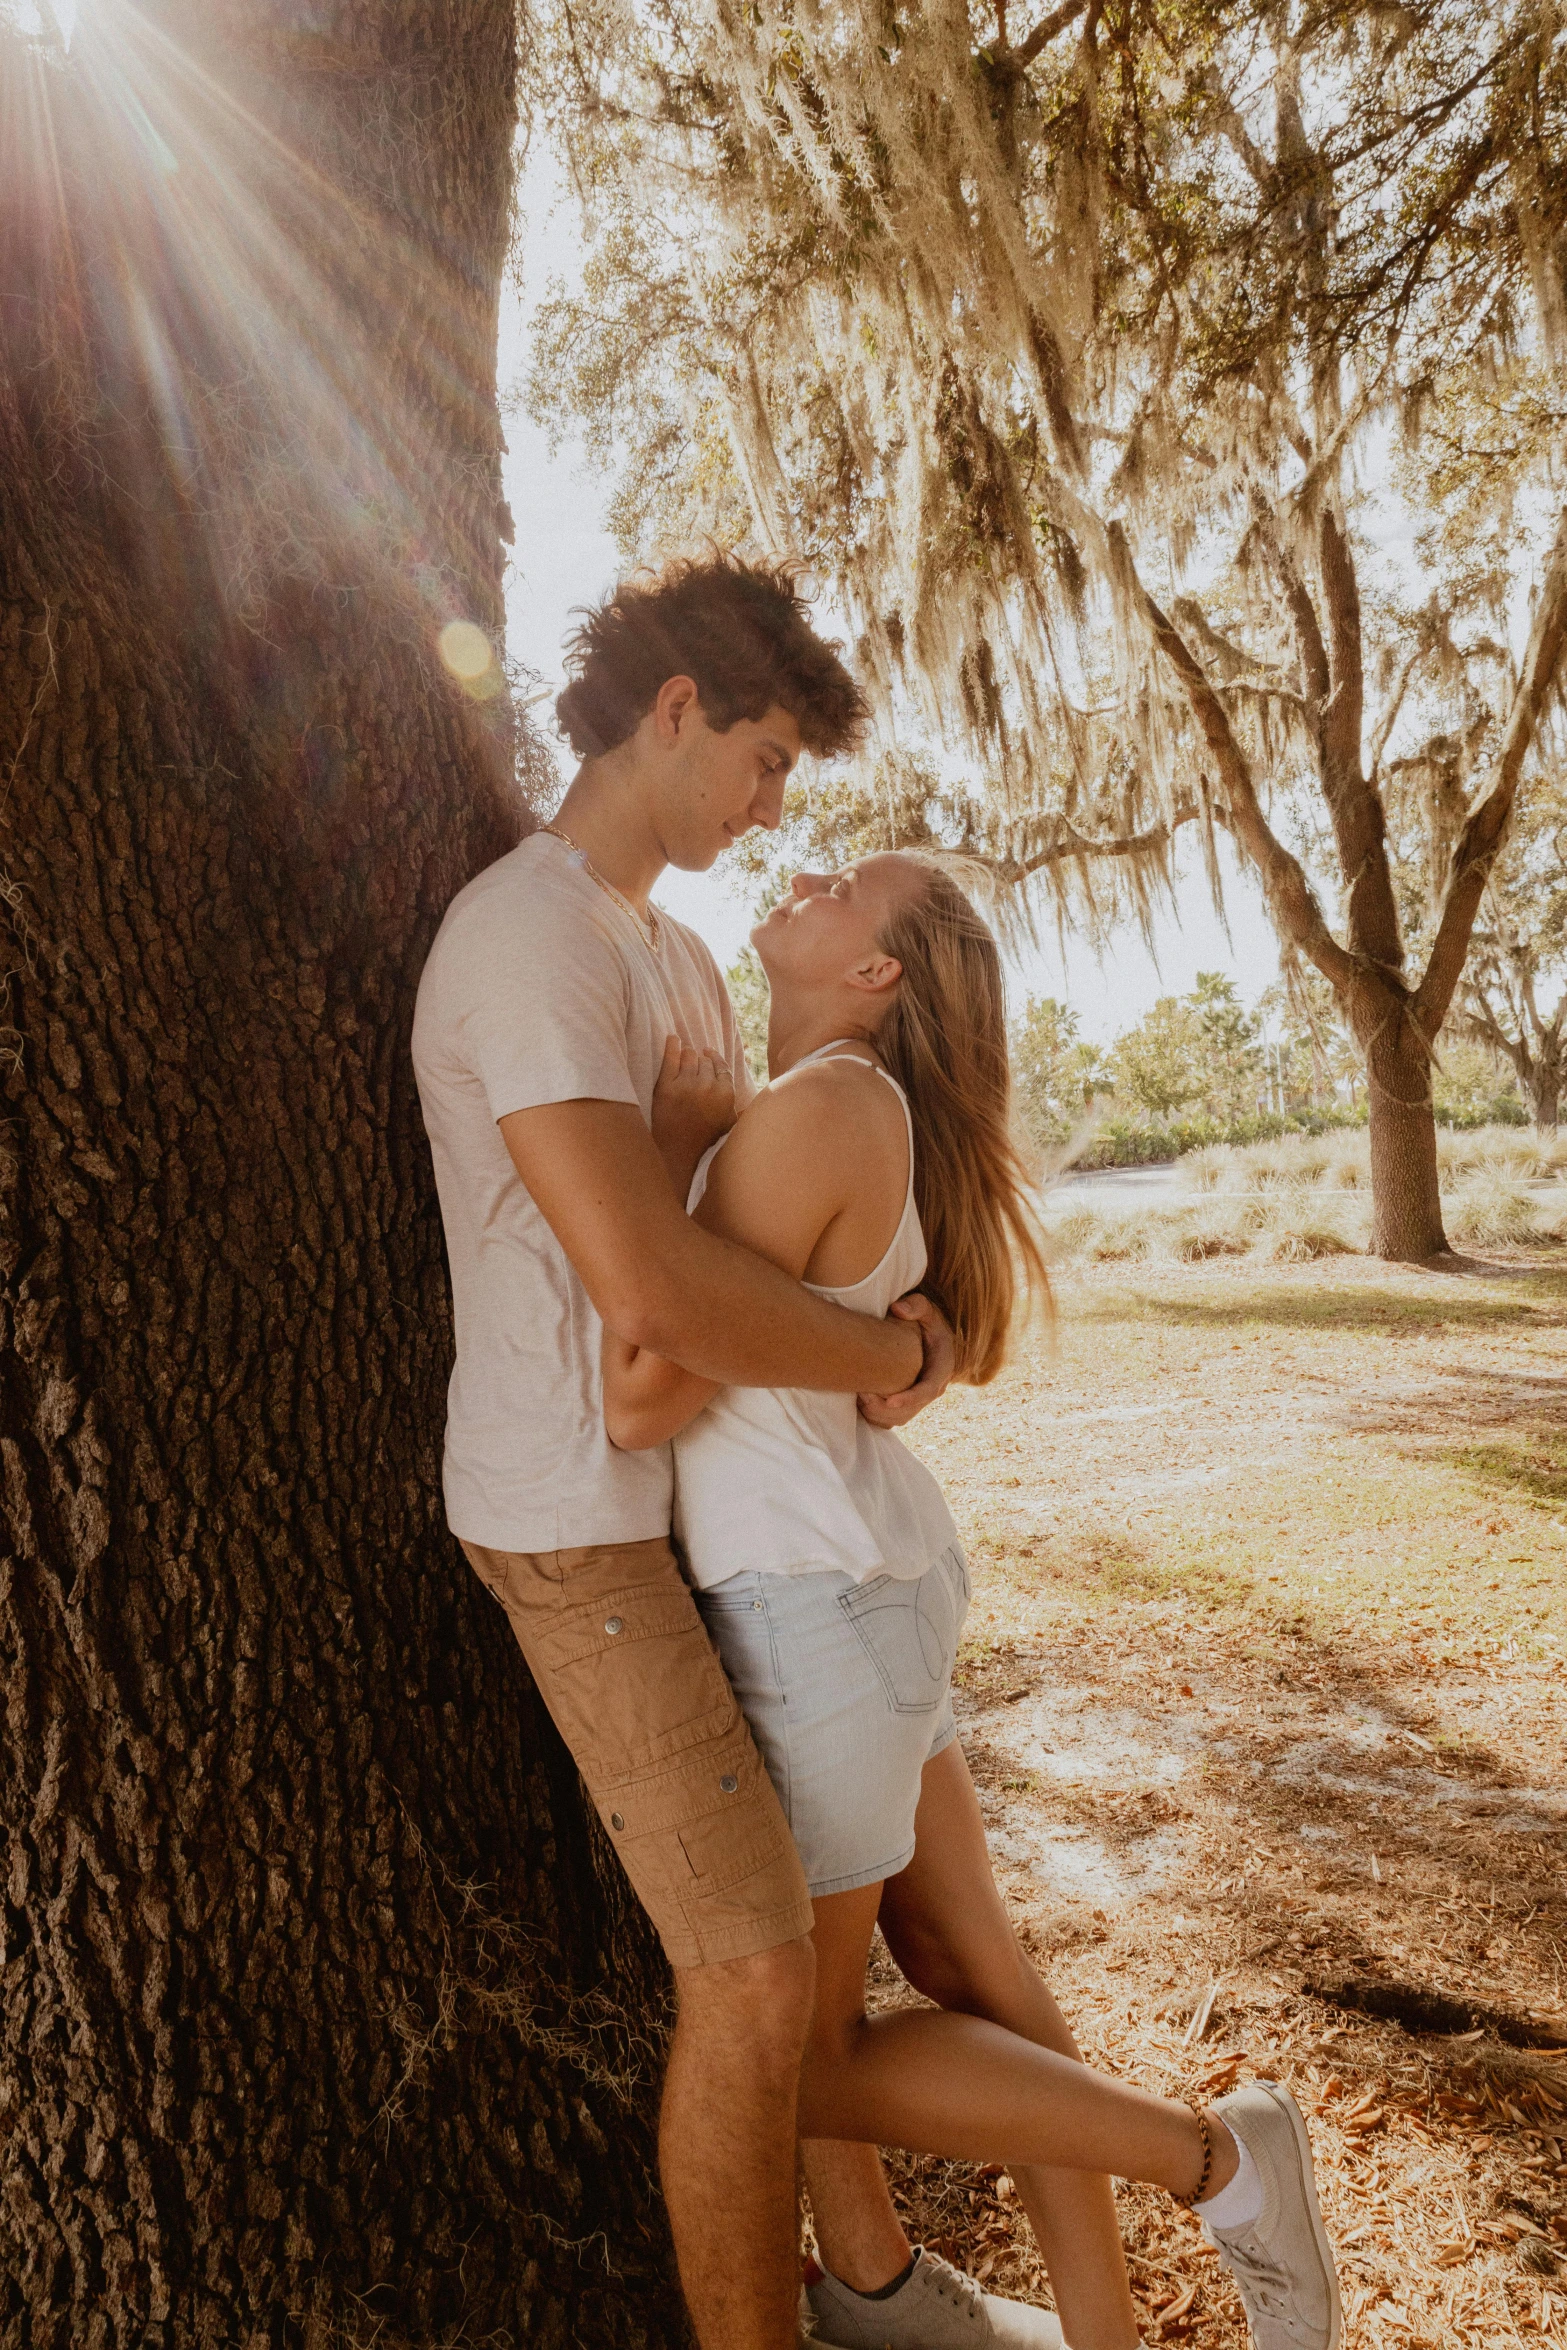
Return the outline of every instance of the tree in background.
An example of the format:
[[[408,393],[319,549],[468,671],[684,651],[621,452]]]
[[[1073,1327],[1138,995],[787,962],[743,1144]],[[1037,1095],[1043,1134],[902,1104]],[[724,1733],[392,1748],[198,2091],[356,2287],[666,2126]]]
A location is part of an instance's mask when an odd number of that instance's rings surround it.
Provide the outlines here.
[[[424,950],[453,892],[519,836],[540,757],[512,720],[498,656],[504,511],[493,365],[511,191],[515,17],[509,0],[97,3],[64,47],[0,26],[0,922],[6,943],[0,1215],[0,2169],[0,2338],[44,2346],[443,2340],[672,2346],[687,2336],[663,2253],[650,2118],[614,1999],[645,2013],[664,1975],[599,1859],[578,1786],[500,1615],[446,1534],[439,1481],[451,1314],[438,1214],[406,1044]]]
[[[766,975],[754,948],[748,945],[727,971],[726,978],[750,1072],[759,1085],[767,1083],[768,1075],[767,1039],[770,997]]]
[[[1011,1026],[1010,1041],[1017,1118],[1031,1142],[1044,1149],[1065,1144],[1084,1127],[1097,1095],[1110,1092],[1114,1079],[1099,1049],[1081,1038],[1079,1015],[1055,997],[1030,999]]]
[[[991,869],[1142,908],[1179,827],[1229,835],[1258,878],[1283,946],[1328,982],[1367,1071],[1377,1249],[1417,1260],[1442,1249],[1430,1067],[1481,900],[1567,642],[1567,536],[1542,439],[1512,449],[1548,519],[1543,534],[1512,532],[1504,605],[1536,582],[1534,621],[1521,660],[1492,664],[1490,722],[1473,746],[1458,823],[1437,828],[1435,915],[1413,966],[1389,846],[1391,763],[1460,670],[1481,673],[1481,598],[1444,576],[1416,596],[1386,551],[1388,454],[1466,381],[1513,367],[1548,411],[1565,322],[1567,41],[1531,0],[1436,0],[1417,10],[1065,0],[1022,27],[1004,11],[761,4],[679,23],[626,0],[541,12],[535,70],[563,98],[577,180],[603,229],[585,295],[557,302],[534,396],[621,463],[620,527],[637,544],[704,526],[804,552],[836,586],[889,731],[907,716],[968,765]]]
[[[1108,1059],[1121,1093],[1157,1118],[1197,1104],[1214,1121],[1229,1125],[1266,1107],[1259,1023],[1241,1004],[1234,982],[1219,973],[1199,973],[1195,990],[1185,998],[1161,997],[1137,1026],[1118,1039]]]
[[[1296,966],[1289,975],[1274,982],[1259,997],[1258,1013],[1273,1037],[1276,1071],[1282,1075],[1285,1111],[1344,1107],[1354,1111],[1364,1100],[1364,1061],[1339,1017],[1333,990],[1313,968]]]
[[[1202,1100],[1209,1072],[1206,1042],[1199,1016],[1192,1005],[1174,997],[1160,998],[1134,1029],[1117,1039],[1109,1058],[1119,1091],[1140,1109],[1163,1119]]]
[[[1491,877],[1476,934],[1476,951],[1467,972],[1458,1025],[1475,1043],[1509,1063],[1540,1131],[1555,1130],[1567,1076],[1567,779],[1557,766],[1524,805],[1502,859]]]

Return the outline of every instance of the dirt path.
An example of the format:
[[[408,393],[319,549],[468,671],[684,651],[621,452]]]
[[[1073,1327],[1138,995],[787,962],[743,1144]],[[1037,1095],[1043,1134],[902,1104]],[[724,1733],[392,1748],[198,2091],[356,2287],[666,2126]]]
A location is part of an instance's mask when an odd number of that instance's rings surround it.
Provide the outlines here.
[[[1209,2091],[1244,2066],[1290,2079],[1313,2119],[1355,2346],[1567,2341],[1567,1276],[1548,1265],[1499,1264],[1489,1277],[1432,1276],[1339,1259],[1330,1266],[1096,1274],[1063,1285],[1058,1351],[1037,1350],[988,1394],[954,1394],[921,1439],[970,1540],[977,1589],[961,1671],[964,1736],[1012,1909],[1090,2051],[1134,2077]],[[1159,2197],[1127,2189],[1123,2204],[1149,2340],[1240,2341],[1238,2305],[1188,2223]],[[1004,2177],[918,2162],[898,2174],[919,2230],[1011,2287],[1045,2293],[1025,2224],[1015,2230]]]

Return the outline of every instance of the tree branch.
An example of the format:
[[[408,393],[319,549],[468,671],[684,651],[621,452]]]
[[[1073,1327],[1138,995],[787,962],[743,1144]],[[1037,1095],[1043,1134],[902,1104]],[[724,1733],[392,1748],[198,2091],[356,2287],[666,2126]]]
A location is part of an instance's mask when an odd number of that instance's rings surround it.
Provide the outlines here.
[[[1331,499],[1323,507],[1320,524],[1320,565],[1327,626],[1332,691],[1323,706],[1323,750],[1333,791],[1343,793],[1365,787],[1362,762],[1364,679],[1360,603],[1353,559]]]
[[[1368,764],[1373,786],[1379,783],[1381,764],[1387,744],[1404,702],[1416,668],[1425,657],[1429,648],[1423,640],[1418,642],[1402,666],[1373,734]]]
[[[1557,686],[1563,652],[1567,645],[1567,512],[1564,508],[1540,590],[1525,657],[1489,788],[1472,804],[1455,847],[1434,944],[1414,1001],[1415,1018],[1426,1035],[1435,1036],[1446,1014],[1466,960],[1472,928],[1513,807],[1523,762],[1534,742],[1544,712]]]
[[[1217,664],[1221,680],[1227,684],[1248,677],[1266,677],[1273,665],[1256,658],[1212,626],[1195,597],[1181,596],[1173,599],[1170,616]]]
[[[1260,492],[1254,488],[1251,501],[1255,524],[1280,581],[1300,655],[1308,715],[1314,733],[1320,738],[1321,712],[1331,690],[1328,655],[1310,593],[1278,529],[1277,518]]]
[[[1175,672],[1216,766],[1227,800],[1231,830],[1259,872],[1269,912],[1281,937],[1308,956],[1344,999],[1351,999],[1368,977],[1362,964],[1333,938],[1301,864],[1274,835],[1261,808],[1248,763],[1221,702],[1201,666],[1177,628],[1155,602],[1138,575],[1123,528],[1117,521],[1107,531],[1111,554],[1155,644]]]
[[[1218,123],[1258,188],[1265,193],[1272,193],[1276,176],[1274,164],[1251,137],[1238,110],[1221,83],[1216,69],[1210,67],[1203,84]]]
[[[1364,654],[1360,601],[1354,556],[1334,501],[1323,504],[1319,526],[1319,561],[1332,689],[1322,708],[1320,735],[1321,782],[1332,821],[1347,900],[1347,929],[1352,952],[1402,986],[1404,952],[1387,846],[1386,819],[1380,795],[1366,777],[1362,747],[1364,716]]]
[[[1052,863],[1079,857],[1104,858],[1133,858],[1165,848],[1178,828],[1199,818],[1202,811],[1198,802],[1182,802],[1167,819],[1144,832],[1097,838],[1081,834],[1063,818],[1050,845],[1012,867],[1005,877],[1012,883],[1020,883]]]
[[[1453,1019],[1459,1033],[1490,1048],[1509,1063],[1526,1090],[1530,1089],[1536,1070],[1536,1062],[1523,1031],[1515,1038],[1502,1026],[1482,988],[1470,987]]]
[[[1086,11],[1088,0],[1061,0],[1061,4],[1051,11],[1011,54],[1011,62],[1021,69],[1026,69],[1050,42]]]

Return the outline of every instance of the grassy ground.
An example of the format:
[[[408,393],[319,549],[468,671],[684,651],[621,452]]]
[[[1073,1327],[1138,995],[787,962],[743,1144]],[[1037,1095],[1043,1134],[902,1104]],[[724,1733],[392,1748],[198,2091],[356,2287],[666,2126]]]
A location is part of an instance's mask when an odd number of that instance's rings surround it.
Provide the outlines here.
[[[919,1441],[951,1494],[974,1559],[976,1594],[960,1669],[964,1736],[1013,1912],[1093,2057],[1152,2085],[1211,2092],[1245,2069],[1289,2079],[1312,2118],[1354,2349],[1567,2340],[1567,1271],[1556,1252],[1463,1274],[1392,1269],[1368,1260],[1101,1267],[1062,1278],[1059,1331],[985,1394],[953,1393]],[[1147,2339],[1218,2345],[1243,2339],[1237,2301],[1188,2220],[1156,2194],[1126,2189],[1123,2214]],[[914,2228],[1006,2289],[1049,2297],[1006,2178],[953,2165],[901,2162],[896,2179]],[[879,1997],[906,1997],[886,1968]]]
[[[1263,1262],[1298,1261],[1366,1251],[1371,1227],[1369,1140],[1364,1129],[1246,1146],[1222,1146],[1193,1152],[1178,1162],[1171,1191],[1157,1198],[1066,1186],[1046,1192],[1045,1212],[1058,1258],[1065,1262],[1194,1262],[1243,1254]],[[1445,1226],[1450,1244],[1461,1249],[1551,1245],[1567,1242],[1567,1133],[1545,1136],[1514,1128],[1490,1127],[1467,1133],[1438,1132],[1438,1166]]]

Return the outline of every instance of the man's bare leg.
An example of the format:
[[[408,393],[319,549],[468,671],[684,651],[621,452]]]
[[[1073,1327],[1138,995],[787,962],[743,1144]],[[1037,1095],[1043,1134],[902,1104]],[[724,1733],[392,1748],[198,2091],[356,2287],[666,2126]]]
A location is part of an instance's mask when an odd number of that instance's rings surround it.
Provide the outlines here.
[[[818,2002],[801,2088],[804,2125],[976,2160],[1007,2159],[1046,2256],[1067,2336],[1081,2350],[1133,2350],[1137,2337],[1111,2191],[1108,2170],[1184,2192],[1202,2167],[1202,2138],[1189,2108],[1144,2093],[1084,2067],[1059,2010],[1015,1939],[993,1880],[978,1805],[961,1752],[954,1744],[925,1767],[912,1865],[885,1885],[817,1901]],[[866,2018],[863,2002],[865,1958],[878,1909],[888,1945],[908,1980],[939,2006]],[[1239,2153],[1222,2118],[1209,2111],[1214,2187],[1233,2177]]]
[[[814,1966],[810,1941],[802,1938],[755,1957],[676,1971],[678,2018],[667,2071],[660,2125],[660,2167],[682,2284],[701,2350],[796,2350],[799,2294],[796,2119],[799,2072],[812,2012]]]
[[[800,2158],[810,2198],[817,2241],[823,2265],[841,2282],[860,2294],[879,2291],[908,2267],[914,2251],[894,2210],[878,2149],[863,2142],[809,2139],[801,2141]]]

